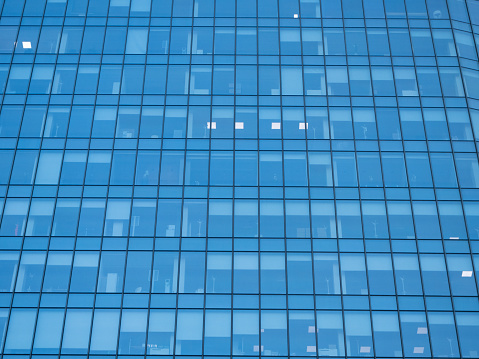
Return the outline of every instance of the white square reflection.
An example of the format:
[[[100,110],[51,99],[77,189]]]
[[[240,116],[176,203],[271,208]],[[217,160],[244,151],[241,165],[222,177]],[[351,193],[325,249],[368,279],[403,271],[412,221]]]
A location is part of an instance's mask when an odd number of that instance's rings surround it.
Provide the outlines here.
[[[371,347],[367,346],[361,346],[360,349],[360,353],[370,353],[371,349]]]
[[[22,45],[24,49],[30,49],[32,48],[31,44],[32,43],[28,41],[24,41],[23,43],[22,41]]]
[[[208,122],[207,124],[207,128],[210,129],[216,129],[216,122]]]
[[[294,14],[294,18],[298,18],[300,16],[298,14]]]
[[[280,122],[273,122],[271,125],[271,129],[281,129],[281,125]]]
[[[414,347],[413,352],[415,354],[423,354],[424,352],[424,347]]]
[[[472,277],[473,273],[472,271],[462,271],[462,277]]]
[[[418,327],[417,330],[417,334],[427,334],[427,327]]]
[[[299,125],[299,129],[304,129],[302,130],[307,129],[308,129],[308,123],[300,122]]]
[[[242,122],[235,122],[235,129],[244,129],[244,123]]]

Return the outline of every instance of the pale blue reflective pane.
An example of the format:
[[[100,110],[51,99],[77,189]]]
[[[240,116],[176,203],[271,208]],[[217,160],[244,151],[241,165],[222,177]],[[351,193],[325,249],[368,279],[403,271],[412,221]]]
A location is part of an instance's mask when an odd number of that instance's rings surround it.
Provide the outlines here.
[[[360,254],[341,254],[340,257],[341,268],[342,288],[343,294],[368,294],[365,263],[364,255]]]
[[[316,356],[316,340],[314,332],[315,325],[314,314],[312,311],[289,311],[289,330],[290,356]]]
[[[178,271],[178,253],[162,252],[156,252],[154,255],[154,260],[152,282],[152,287],[151,291],[154,293],[177,293]]]
[[[376,295],[394,295],[395,293],[393,272],[392,269],[391,256],[388,254],[367,254],[367,261],[368,275],[369,289],[371,294]]]
[[[101,256],[99,273],[98,276],[98,280],[97,291],[105,293],[116,293],[121,292],[123,286],[123,282],[125,262],[125,252],[103,252]]]
[[[149,252],[136,252],[130,251],[128,254],[126,269],[125,282],[125,287],[123,291],[133,293],[148,293],[150,290],[150,280],[152,260],[152,254]]]
[[[467,237],[465,225],[464,220],[464,215],[462,210],[462,206],[457,202],[438,202],[439,214],[443,238],[447,239],[458,238],[463,239]]]
[[[288,254],[287,258],[288,290],[289,294],[311,294],[313,290],[312,267],[311,256],[307,254],[301,254]]]
[[[208,225],[208,235],[211,237],[232,236],[232,204],[230,200],[209,200]]]
[[[36,317],[36,309],[13,309],[10,316],[7,336],[5,342],[4,352],[11,354],[24,354],[29,353],[32,345],[33,336]]]
[[[147,310],[123,310],[121,318],[120,334],[118,348],[118,354],[143,354],[145,350],[146,333],[147,325]]]
[[[205,313],[204,353],[210,355],[228,355],[230,352],[231,330],[231,311],[207,310]]]
[[[285,311],[269,311],[263,310],[261,313],[261,335],[262,355],[268,356],[287,355],[288,351],[287,344],[287,319]],[[259,353],[259,348],[257,347],[254,351]]]
[[[344,334],[342,312],[316,311],[317,323],[318,356],[341,356],[345,355]]]
[[[108,309],[97,309],[95,311],[91,338],[90,351],[91,353],[102,354],[111,354],[116,352],[118,335],[118,330],[120,314],[120,310]]]
[[[87,350],[89,342],[90,334],[92,311],[91,309],[68,309],[66,315],[63,335],[62,348],[62,353],[69,354],[85,354]]]
[[[422,274],[424,291],[426,295],[449,295],[450,291],[449,290],[445,261],[443,255],[426,254],[422,254],[420,257],[421,270]]]
[[[84,199],[82,203],[79,222],[78,229],[78,234],[84,236],[94,236],[101,235],[103,231],[103,221],[105,209],[105,200],[93,200]]]
[[[418,239],[428,239],[441,238],[438,218],[436,206],[435,202],[424,201],[420,202],[418,201],[413,202],[413,207],[414,217],[416,229],[416,235]]]
[[[267,200],[262,200],[260,203],[260,235],[263,237],[284,237],[284,218],[283,201]]]
[[[74,258],[73,267],[71,277],[70,292],[94,292],[96,285],[96,280],[98,268],[99,254],[96,252],[77,252]]]
[[[72,262],[72,254],[68,252],[51,252],[48,256],[46,269],[45,270],[45,277],[43,282],[42,292],[67,292],[70,277],[70,273]]]
[[[17,292],[39,292],[40,290],[45,262],[45,258],[46,256],[45,252],[39,252],[25,251],[24,253],[23,251],[17,276],[17,280],[15,290]]]
[[[35,335],[35,339],[33,347],[33,353],[44,354],[51,354],[58,353],[59,351],[63,325],[64,310],[50,309],[41,309],[39,312],[37,322]]]
[[[231,279],[232,261],[232,257],[230,253],[208,253],[207,257],[206,288],[207,293],[231,293]]]
[[[14,285],[18,266],[19,252],[13,252],[3,251],[0,255],[0,292],[12,292]]]
[[[156,355],[167,354],[173,354],[173,350],[175,326],[175,310],[151,310],[149,316],[148,341],[147,349],[148,354]]]
[[[409,312],[401,311],[400,315],[401,335],[402,333],[404,355],[407,357],[415,357],[419,356],[430,357],[431,353],[429,341],[428,331],[425,314],[420,312]]]
[[[261,262],[260,266],[261,270],[261,293],[268,294],[266,293],[276,294],[285,293],[286,289],[285,270],[285,259],[283,254],[279,254],[263,253],[261,256]]]
[[[180,293],[203,293],[204,291],[205,256],[205,253],[182,253],[180,264],[179,285],[178,283]]]
[[[459,351],[453,315],[452,313],[440,313],[428,312],[428,319],[432,349],[432,353],[434,357],[439,356],[448,356],[455,357],[459,356]]]
[[[470,256],[468,255],[460,255],[448,254],[446,257],[448,269],[450,285],[453,296],[476,296],[477,294],[473,269]]]
[[[393,312],[373,312],[372,316],[374,335],[375,353],[377,356],[402,357],[401,338],[400,340],[398,317],[397,313]]]
[[[314,254],[314,269],[315,289],[315,293],[320,294],[340,294],[340,280],[338,259],[337,255],[331,254]]]
[[[235,310],[233,313],[233,354],[238,355],[254,355],[259,352],[259,316],[257,311]]]
[[[177,325],[176,346],[175,352],[178,354],[187,355],[195,355],[201,354],[202,350],[203,326],[203,312],[196,310],[179,310],[178,313]]]
[[[476,339],[479,333],[479,315],[476,313],[456,313],[456,321],[458,329],[458,333],[462,356],[471,358],[478,354],[479,347],[478,343]]]
[[[396,286],[398,295],[418,295],[422,294],[422,288],[420,272],[419,268],[418,259],[415,254],[393,254],[394,269],[394,273],[396,278]]]
[[[373,345],[371,333],[371,325],[369,312],[345,312],[344,314],[346,337],[347,352],[351,355],[358,356],[364,356],[369,357],[374,355]]]
[[[258,293],[258,258],[257,254],[235,253],[234,258],[234,266],[233,291],[236,293]]]
[[[335,216],[334,203],[330,201],[311,201],[311,216],[312,234],[314,238],[336,238],[336,225]]]

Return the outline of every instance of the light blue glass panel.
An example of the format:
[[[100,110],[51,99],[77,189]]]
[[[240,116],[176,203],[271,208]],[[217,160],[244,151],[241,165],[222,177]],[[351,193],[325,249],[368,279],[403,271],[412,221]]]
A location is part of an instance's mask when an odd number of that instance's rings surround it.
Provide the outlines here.
[[[315,320],[313,311],[289,311],[289,332],[290,354],[292,356],[316,356]]]
[[[433,357],[443,356],[452,357],[459,357],[459,351],[458,344],[454,322],[454,318],[452,313],[428,312],[428,320],[429,326]]]
[[[394,272],[396,279],[396,286],[398,295],[421,295],[423,291],[422,292],[422,288],[420,272],[417,255],[413,254],[396,254],[396,252],[393,256],[394,266]]]
[[[266,294],[278,294],[285,293],[286,289],[285,268],[285,259],[283,254],[269,253],[262,253],[260,266],[261,270],[261,293]]]
[[[234,268],[233,289],[234,293],[258,293],[259,288],[258,277],[258,267],[259,263],[257,254],[249,253],[234,253],[234,260],[233,264]]]
[[[260,237],[278,237],[280,238],[284,236],[284,217],[283,200],[260,200]]]
[[[12,292],[14,287],[18,265],[19,253],[17,252],[2,251],[0,254],[0,292]]]
[[[152,256],[151,252],[136,252],[130,251],[128,254],[126,269],[125,282],[124,292],[137,293],[148,293],[150,290],[150,283],[152,260]]]
[[[92,309],[68,309],[66,315],[65,322],[62,345],[62,353],[67,354],[86,354],[88,348],[90,335],[92,313]]]
[[[232,262],[232,258],[231,253],[207,253],[207,263],[206,270],[207,268],[206,279],[206,289],[207,293],[231,293],[231,280]]]
[[[311,259],[311,255],[307,254],[298,253],[294,254],[292,253],[288,253],[287,258],[287,267],[288,289],[288,294],[313,294],[312,264]]]
[[[394,295],[395,293],[393,272],[392,269],[391,256],[388,254],[374,254],[368,253],[366,256],[367,260],[368,276],[369,288],[371,295]]]
[[[241,310],[235,310],[233,313],[233,355],[258,355],[259,351],[259,316],[257,311]]]
[[[41,252],[23,251],[18,272],[15,290],[17,292],[39,292],[41,287],[46,255],[45,252]]]
[[[340,254],[341,272],[341,276],[342,280],[341,282],[343,294],[360,294],[364,295],[368,294],[368,289],[366,275],[365,259],[363,254]]]
[[[431,353],[426,318],[425,313],[417,312],[410,312],[400,311],[400,320],[404,354],[407,357],[430,357]]]
[[[45,270],[45,276],[43,281],[42,292],[67,292],[70,278],[70,273],[72,262],[72,252],[50,252],[48,256],[46,269]]]
[[[467,235],[464,220],[464,216],[463,212],[462,207],[459,202],[442,202],[438,202],[439,214],[442,232],[443,239],[463,239],[467,238]]]
[[[281,66],[281,77],[282,95],[302,95],[303,93],[302,75],[302,71],[300,67],[288,66]]]
[[[200,252],[195,253],[191,252],[186,252],[181,255],[180,265],[179,284],[178,283],[180,293],[204,293],[204,284],[205,262],[205,254]]]
[[[287,320],[285,311],[269,311],[263,310],[261,313],[261,344],[262,346],[261,351],[263,356],[270,356],[287,355],[288,353],[287,336],[288,338],[287,329]],[[259,353],[259,347],[256,347],[254,351]]]
[[[35,339],[33,347],[33,353],[42,354],[53,354],[59,352],[61,338],[63,326],[64,310],[54,309],[40,309],[38,316],[35,335]]]
[[[145,351],[145,347],[147,323],[147,310],[123,310],[121,318],[120,334],[118,348],[118,354],[143,354]]]
[[[96,286],[98,266],[99,260],[99,256],[98,252],[76,252],[75,255],[71,277],[70,292],[94,292]]]
[[[401,342],[399,330],[398,314],[394,312],[376,312],[378,311],[372,313],[375,352],[376,356],[387,357],[402,357],[403,355],[401,346]]]
[[[204,354],[207,355],[228,355],[230,352],[231,330],[231,312],[223,310],[206,310],[205,313]]]
[[[449,287],[444,257],[442,254],[438,255],[430,254],[420,254],[420,260],[423,282],[424,291],[426,295],[450,295]]]
[[[102,252],[100,264],[100,268],[99,272],[98,279],[97,291],[104,293],[116,293],[121,292],[123,286],[123,282],[125,262],[125,252]]]
[[[475,284],[474,272],[471,261],[470,255],[448,254],[446,256],[447,266],[451,290],[453,296],[477,296],[477,292]]]
[[[7,336],[5,341],[4,354],[25,354],[30,353],[30,349],[32,345],[36,316],[36,309],[16,309],[18,308],[12,310],[10,317]]]
[[[209,200],[208,223],[208,236],[213,237],[232,236],[232,205],[231,200]]]
[[[372,338],[370,317],[369,312],[345,312],[344,315],[346,338],[346,344],[348,355],[355,356],[370,357],[374,355],[373,343]]]
[[[317,323],[318,356],[345,356],[344,336],[342,313],[340,312],[316,311]]]
[[[117,346],[120,311],[112,309],[95,309],[91,338],[90,349],[90,353],[101,354],[111,354],[116,352]]]
[[[151,310],[149,316],[148,340],[147,349],[147,353],[151,355],[162,355],[173,354],[173,350],[175,327],[175,310]]]
[[[46,236],[50,234],[51,225],[53,213],[54,205],[54,200],[44,199],[34,199],[31,204],[29,214],[25,236]]]
[[[128,32],[126,43],[126,54],[145,54],[146,52],[148,30],[147,28],[143,28],[129,27]]]
[[[479,313],[456,313],[456,320],[458,331],[459,341],[461,349],[461,353],[463,357],[467,357],[472,358],[476,356],[479,351],[479,344],[476,339],[479,334]]]
[[[176,344],[175,353],[179,355],[196,355],[201,354],[202,350],[203,334],[203,312],[198,310],[178,310]]]

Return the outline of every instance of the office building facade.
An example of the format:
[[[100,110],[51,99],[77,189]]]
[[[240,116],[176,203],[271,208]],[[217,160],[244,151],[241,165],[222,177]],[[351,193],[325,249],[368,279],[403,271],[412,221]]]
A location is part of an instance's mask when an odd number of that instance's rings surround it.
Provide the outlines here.
[[[479,170],[476,141],[479,137],[479,1],[473,0],[0,0],[0,350],[4,359],[157,358],[298,357],[479,358],[479,310],[477,272],[479,268]]]

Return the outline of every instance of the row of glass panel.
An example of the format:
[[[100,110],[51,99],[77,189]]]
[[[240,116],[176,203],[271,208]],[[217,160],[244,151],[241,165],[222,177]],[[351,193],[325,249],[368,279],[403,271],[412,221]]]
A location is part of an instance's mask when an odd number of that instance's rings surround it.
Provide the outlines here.
[[[161,355],[221,355],[264,356],[341,356],[345,355],[367,357],[457,357],[476,358],[479,347],[476,339],[479,334],[479,313],[399,312],[324,311],[238,310],[177,310],[155,310],[77,309],[40,309],[37,316],[37,309],[14,309],[11,313],[5,341],[4,354],[53,354],[57,353],[68,354],[140,354]],[[8,310],[0,310],[0,339],[5,336]]]
[[[269,55],[358,55],[385,56],[459,56],[477,61],[477,54],[472,33],[460,30],[419,28],[413,29],[371,27],[365,28],[304,28],[285,27],[279,28],[257,27],[229,27],[225,26],[207,27],[162,27],[88,26],[84,27],[64,26],[2,26],[0,28],[4,35],[0,41],[0,53],[77,54],[142,54],[191,54],[202,55],[206,54]]]
[[[131,293],[181,293],[292,294],[399,295],[456,296],[478,296],[472,261],[470,254],[411,254],[343,253],[337,254],[285,253],[201,252],[101,251],[80,251],[74,252],[49,251],[23,251],[19,262],[20,252],[4,251],[0,255],[0,292],[40,292]],[[479,255],[473,255],[475,270],[479,270]]]
[[[340,66],[324,66],[222,65],[151,65],[126,65],[103,65],[100,72],[100,65],[61,65],[38,65],[14,64],[10,67],[6,65],[0,67],[0,91],[9,94],[97,94],[126,94],[217,95],[309,95],[354,96],[398,96],[402,97],[421,96],[471,97],[479,99],[479,71],[463,68],[461,73],[458,67],[396,67]]]
[[[123,138],[127,139],[140,138],[213,138],[307,139],[409,140],[473,140],[479,137],[479,110],[449,107],[445,108],[377,107],[292,107],[200,106],[95,106],[39,106],[31,105],[21,106],[3,105],[0,114],[0,137],[89,138]]]
[[[14,157],[14,151],[0,151],[2,157],[0,183],[16,185],[80,185],[84,184],[89,185],[175,185],[250,186],[290,186],[355,187],[426,187],[451,188],[479,188],[479,166],[476,153],[408,152],[358,152],[340,151],[327,152],[283,151],[172,151],[92,150],[88,151],[70,150],[17,150]]]
[[[215,0],[138,0],[114,1],[104,0],[68,0],[53,1],[39,0],[5,0],[2,16],[37,16],[43,14],[47,16],[94,16],[183,17],[278,17],[292,18],[301,12],[301,17],[326,18],[385,18],[400,18],[441,19],[452,19],[467,22],[471,19],[475,22],[479,22],[477,14],[477,4],[472,0],[442,0],[438,1],[430,0],[407,0],[403,1],[387,0],[370,0],[366,1],[356,0],[302,0],[298,1],[284,0],[249,0],[238,2],[234,0],[224,0],[215,4]]]
[[[151,236],[166,237],[206,237],[254,237],[280,238],[285,236],[289,238],[351,238],[440,239],[479,239],[479,202],[464,202],[465,217],[460,202],[439,202],[429,201],[412,201],[412,210],[410,201],[388,201],[386,206],[384,201],[322,200],[261,200],[258,209],[258,200],[235,199],[233,208],[233,200],[179,199],[138,199],[132,200],[112,199],[99,199],[58,199],[55,206],[55,199],[33,199],[29,210],[30,199],[10,199],[6,201],[0,233],[3,236],[65,236],[113,236],[120,237],[129,235],[139,237]]]

